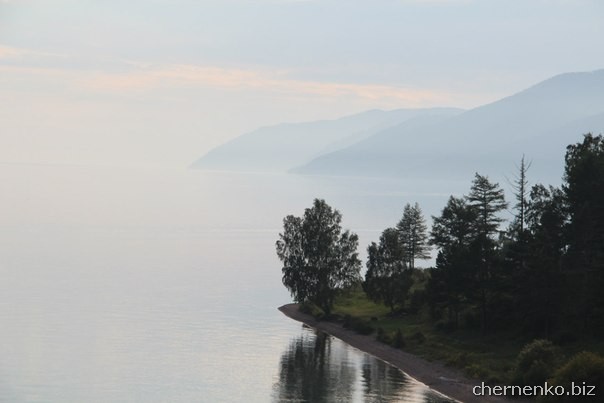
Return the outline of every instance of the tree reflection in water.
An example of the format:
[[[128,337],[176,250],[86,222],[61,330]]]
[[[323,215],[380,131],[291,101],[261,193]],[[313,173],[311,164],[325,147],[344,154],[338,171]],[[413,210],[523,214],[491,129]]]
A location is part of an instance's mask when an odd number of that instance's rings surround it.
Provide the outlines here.
[[[389,401],[394,397],[398,396],[400,391],[408,381],[408,378],[398,369],[388,364],[369,355],[364,356],[362,368],[362,376],[363,390],[366,402],[380,402]]]
[[[356,374],[354,366],[346,360],[340,360],[338,352],[332,350],[332,337],[322,332],[316,332],[306,327],[301,335],[293,339],[288,348],[281,357],[277,402],[322,402],[351,401]]]
[[[282,355],[280,362],[279,382],[274,385],[273,400],[279,402],[369,402],[373,403],[384,402],[397,402],[438,403],[451,401],[435,393],[424,385],[413,380],[396,368],[376,358],[358,351],[324,333],[305,326],[301,335],[293,339],[288,348]]]

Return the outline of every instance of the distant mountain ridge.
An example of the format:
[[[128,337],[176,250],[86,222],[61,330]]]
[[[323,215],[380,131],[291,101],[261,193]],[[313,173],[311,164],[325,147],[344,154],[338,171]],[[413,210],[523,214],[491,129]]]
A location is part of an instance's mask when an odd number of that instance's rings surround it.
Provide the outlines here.
[[[319,157],[291,171],[300,174],[387,176],[403,177],[441,174],[458,177],[468,177],[476,171],[501,173],[512,171],[515,164],[524,153],[530,158],[540,159],[531,169],[541,177],[550,181],[550,174],[559,179],[565,145],[579,141],[585,132],[604,133],[604,69],[589,73],[568,73],[553,77],[516,94],[429,125],[417,127],[404,123],[380,132],[351,146]],[[555,160],[557,165],[551,165]]]
[[[567,73],[555,76],[505,98],[467,111],[453,108],[405,109],[386,112],[373,110],[335,120],[271,126],[245,134],[213,150],[192,165],[196,168],[232,170],[285,171],[299,174],[392,177],[432,177],[471,178],[474,172],[501,175],[513,173],[515,165],[523,154],[536,161],[530,172],[537,180],[549,182],[560,179],[566,145],[581,141],[581,135],[588,132],[597,134],[604,132],[604,69],[585,73]]]
[[[461,113],[463,109],[451,108],[431,108],[427,109],[401,109],[389,111],[372,110],[334,120],[326,120],[311,122],[280,124],[261,128],[242,135],[212,150],[192,164],[192,168],[218,170],[283,172],[307,162],[319,156],[350,146],[387,128],[419,116],[449,117]]]

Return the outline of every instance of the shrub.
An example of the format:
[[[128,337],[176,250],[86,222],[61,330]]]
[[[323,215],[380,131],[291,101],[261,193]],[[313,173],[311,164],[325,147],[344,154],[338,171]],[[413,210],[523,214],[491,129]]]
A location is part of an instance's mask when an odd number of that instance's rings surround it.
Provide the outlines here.
[[[377,329],[376,340],[378,341],[386,344],[390,344],[391,342],[392,341],[390,336],[386,333],[382,327],[380,327]]]
[[[450,355],[449,356],[446,360],[446,365],[462,368],[469,366],[470,362],[468,353],[466,352],[458,352]]]
[[[298,309],[301,313],[307,314],[311,314],[313,308],[313,304],[309,303],[310,302],[307,302],[299,304]]]
[[[595,353],[587,352],[582,352],[575,355],[556,371],[553,378],[549,383],[554,386],[563,386],[565,390],[573,392],[571,384],[578,385],[580,389],[584,385],[595,386],[593,392],[596,396],[543,396],[538,399],[539,402],[550,402],[563,403],[580,401],[593,402],[601,402],[604,397],[604,357]]]
[[[513,383],[519,385],[541,385],[552,376],[554,371],[559,365],[561,360],[560,351],[551,341],[543,339],[537,339],[526,345],[518,355],[517,362],[513,379]]]
[[[358,333],[364,335],[368,335],[372,333],[373,333],[374,329],[368,322],[361,320],[357,320],[352,328]]]
[[[411,337],[411,339],[415,341],[419,344],[425,343],[426,337],[421,331],[416,331]]]
[[[325,318],[325,314],[323,310],[319,307],[313,303],[309,302],[305,302],[299,306],[299,311],[303,313],[308,314],[312,316],[317,320],[321,320]]]
[[[349,314],[344,317],[343,326],[344,328],[351,329],[355,331],[360,334],[367,335],[371,334],[374,330],[370,323],[362,319],[350,316]]]
[[[403,335],[401,330],[399,327],[395,333],[392,342],[392,346],[396,348],[403,348],[405,345],[405,343]]]
[[[474,363],[465,367],[465,372],[469,377],[477,379],[481,379],[485,380],[490,378],[490,373],[487,369],[480,365],[476,363]]]

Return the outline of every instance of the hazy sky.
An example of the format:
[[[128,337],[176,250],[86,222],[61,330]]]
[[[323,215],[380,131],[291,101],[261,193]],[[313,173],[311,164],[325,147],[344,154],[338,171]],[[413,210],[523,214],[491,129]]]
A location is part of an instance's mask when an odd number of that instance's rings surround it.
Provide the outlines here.
[[[498,99],[554,75],[571,71],[590,71],[604,67],[604,3],[600,0],[211,0],[0,0],[0,162],[70,164],[185,166],[223,141],[262,125],[335,117],[372,108],[391,109],[401,107],[449,106],[470,107]]]

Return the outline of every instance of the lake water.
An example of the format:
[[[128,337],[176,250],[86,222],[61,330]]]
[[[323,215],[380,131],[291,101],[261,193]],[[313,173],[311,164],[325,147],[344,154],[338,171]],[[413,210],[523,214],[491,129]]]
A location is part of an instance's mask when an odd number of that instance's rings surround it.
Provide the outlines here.
[[[0,402],[266,402],[270,401],[441,402],[443,398],[384,363],[324,334],[317,333],[282,315],[276,308],[292,300],[280,281],[280,266],[273,249],[284,215],[300,215],[315,197],[322,197],[344,214],[343,225],[360,234],[361,252],[386,227],[397,223],[405,203],[419,201],[428,217],[443,207],[450,192],[463,191],[466,184],[451,183],[411,184],[404,181],[216,173],[182,170],[155,170],[82,167],[0,165],[0,239]]]

